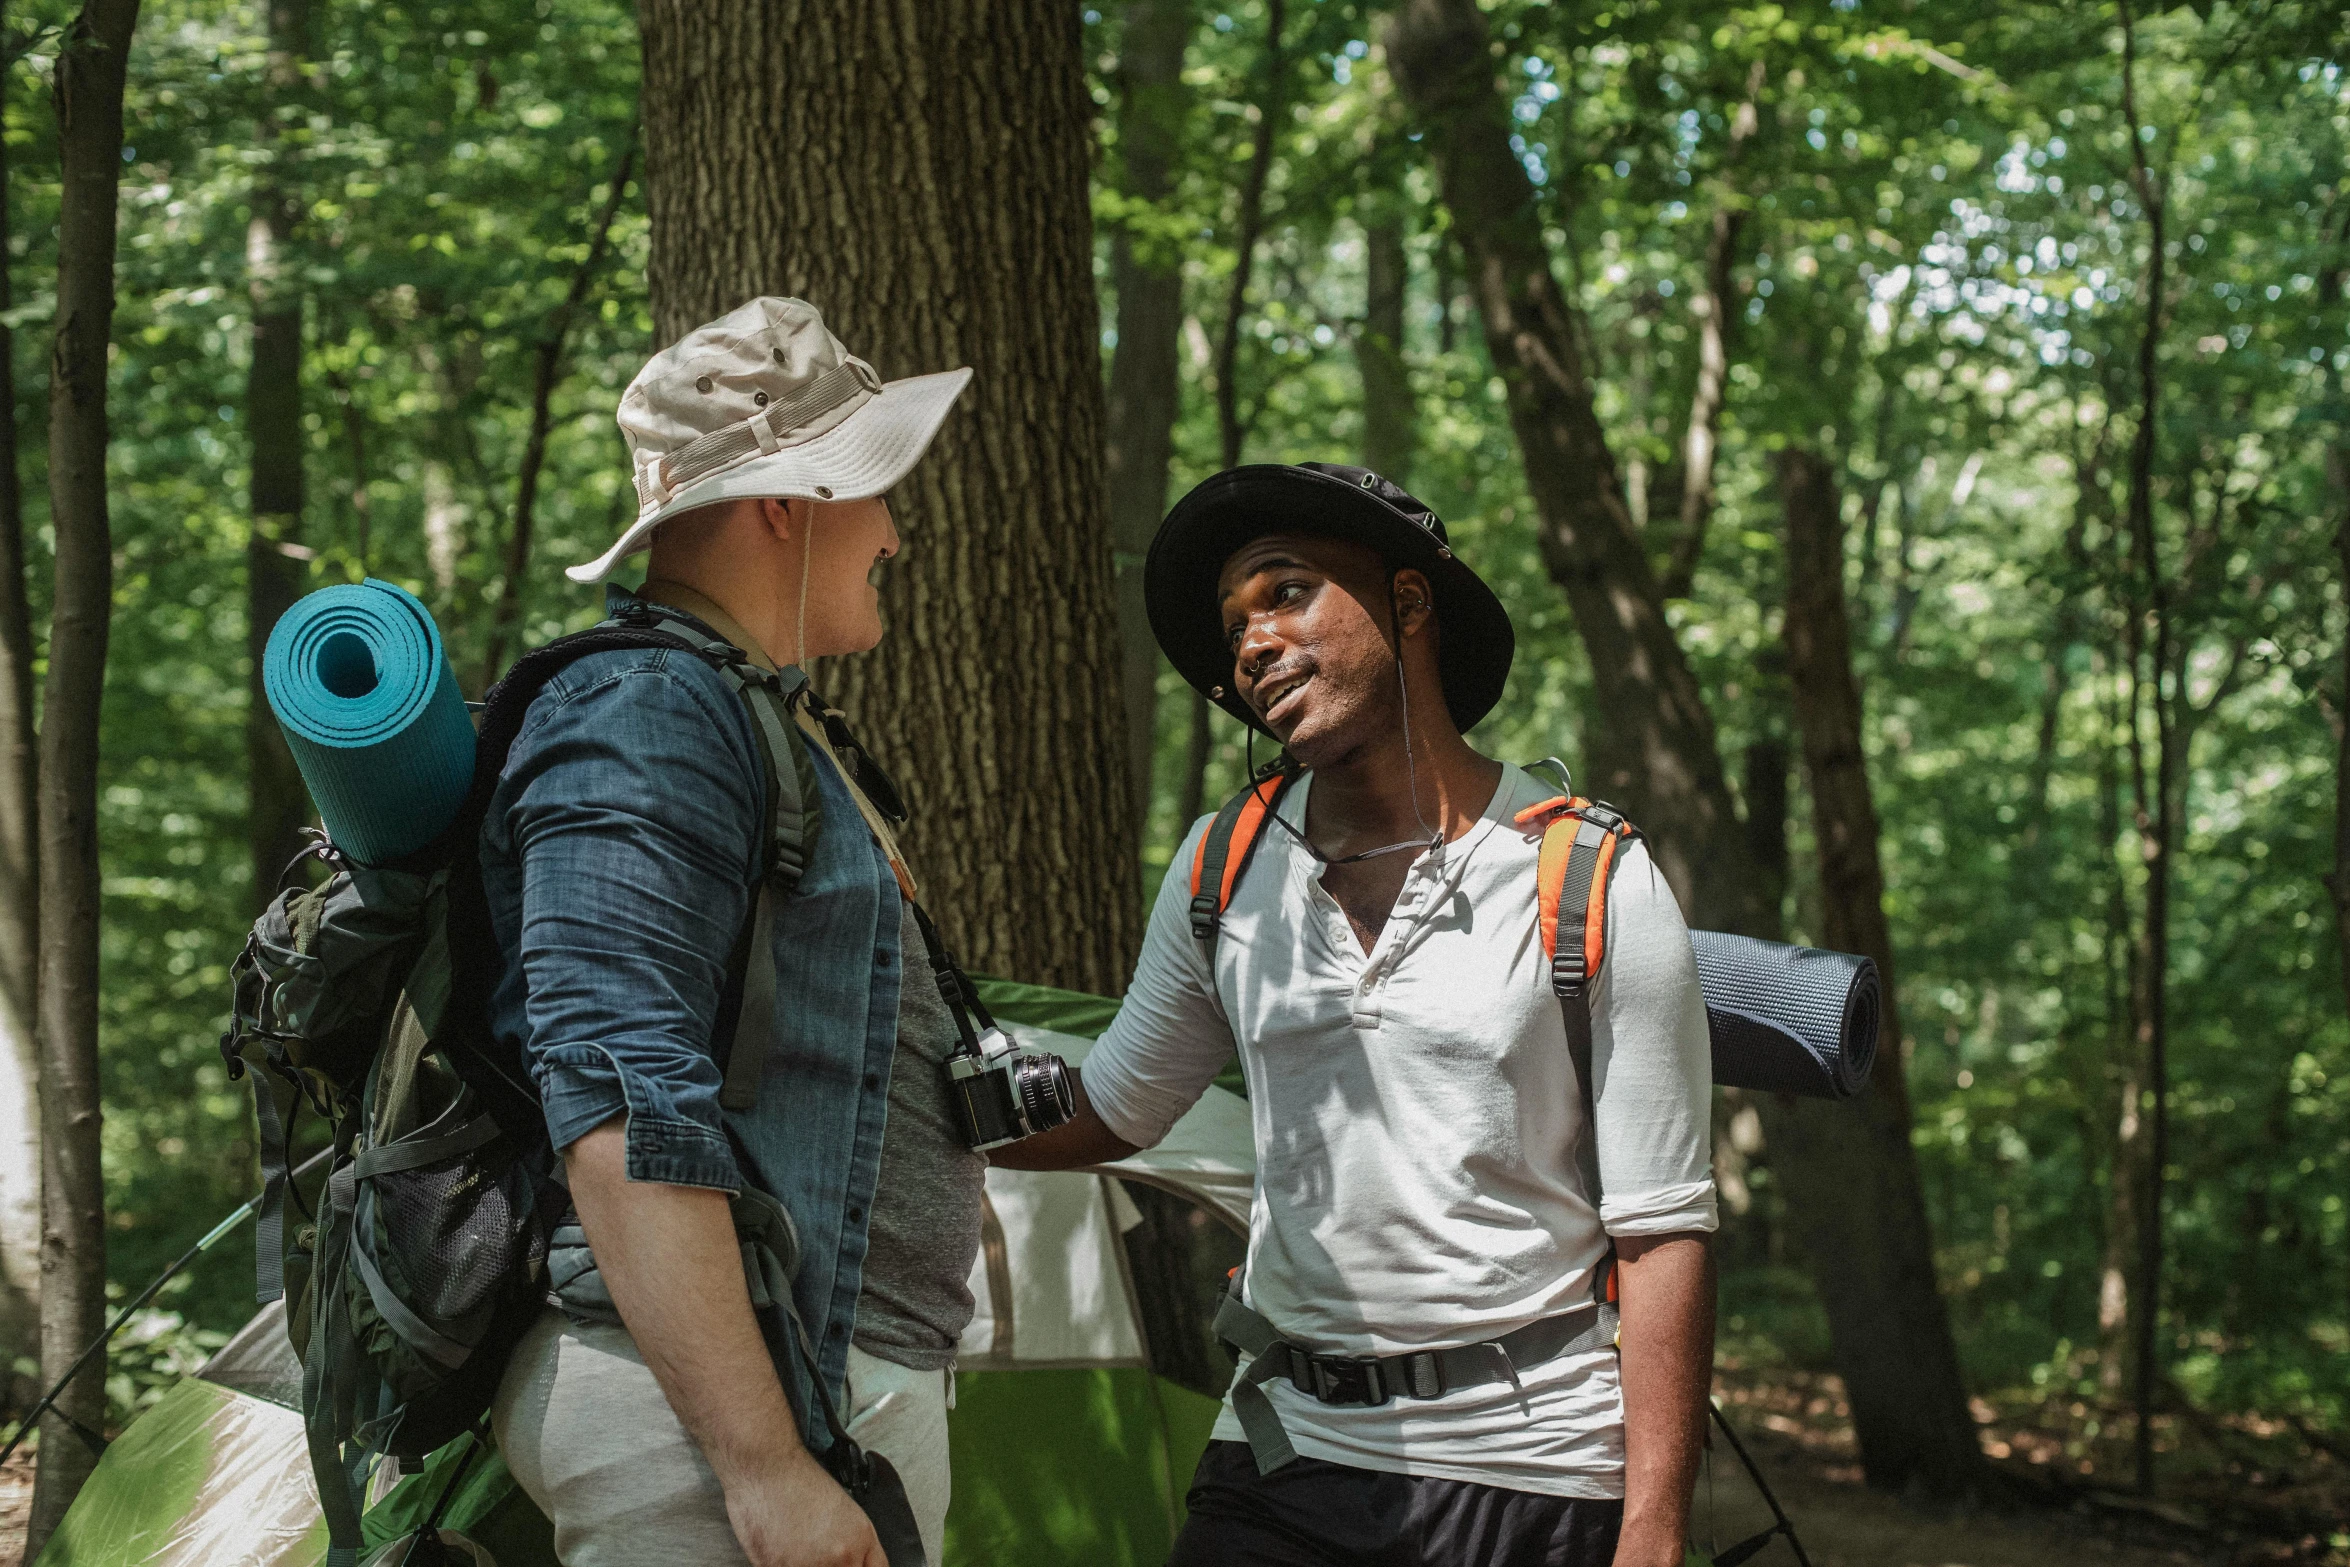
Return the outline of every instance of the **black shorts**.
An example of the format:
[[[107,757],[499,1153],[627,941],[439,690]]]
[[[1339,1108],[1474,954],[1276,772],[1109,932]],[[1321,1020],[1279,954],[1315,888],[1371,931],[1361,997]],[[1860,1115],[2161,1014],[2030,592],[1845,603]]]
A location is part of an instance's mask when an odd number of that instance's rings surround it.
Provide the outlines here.
[[[1301,1457],[1269,1475],[1260,1475],[1248,1445],[1238,1442],[1211,1442],[1203,1456],[1188,1495],[1189,1519],[1175,1545],[1168,1567],[1608,1567],[1622,1524],[1622,1501],[1552,1497],[1469,1482],[1380,1472]]]

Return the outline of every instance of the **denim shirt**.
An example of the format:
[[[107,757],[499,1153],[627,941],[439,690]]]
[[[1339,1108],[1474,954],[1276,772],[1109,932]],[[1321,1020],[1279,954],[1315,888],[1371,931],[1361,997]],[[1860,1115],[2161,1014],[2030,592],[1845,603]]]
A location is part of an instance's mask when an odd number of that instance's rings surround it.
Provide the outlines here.
[[[899,886],[831,758],[794,732],[814,761],[817,827],[797,889],[777,901],[773,922],[777,1025],[756,1104],[742,1112],[721,1109],[719,1054],[713,1047],[732,950],[747,919],[767,820],[763,763],[746,704],[701,657],[677,649],[637,649],[589,654],[561,670],[529,708],[489,807],[480,847],[484,887],[502,970],[491,997],[491,1026],[531,1067],[555,1149],[624,1114],[627,1178],[735,1192],[747,1184],[776,1197],[794,1220],[802,1253],[793,1292],[829,1393],[840,1404],[880,1157],[899,1006],[901,918]],[[812,1450],[828,1442],[797,1361],[783,1370]]]

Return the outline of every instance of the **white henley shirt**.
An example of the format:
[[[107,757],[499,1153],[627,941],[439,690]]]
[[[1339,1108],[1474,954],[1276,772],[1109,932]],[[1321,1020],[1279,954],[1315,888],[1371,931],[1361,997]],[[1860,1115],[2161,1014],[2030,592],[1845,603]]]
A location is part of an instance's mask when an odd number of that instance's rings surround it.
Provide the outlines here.
[[[1136,1146],[1154,1146],[1238,1049],[1246,1072],[1258,1167],[1245,1280],[1247,1300],[1286,1336],[1330,1353],[1387,1355],[1480,1342],[1587,1301],[1609,1237],[1713,1230],[1717,1221],[1709,1155],[1710,1046],[1694,956],[1677,902],[1642,846],[1627,846],[1612,876],[1604,964],[1591,993],[1598,1153],[1604,1199],[1596,1213],[1577,1172],[1586,1119],[1538,931],[1536,870],[1541,830],[1515,825],[1514,814],[1557,793],[1521,769],[1507,766],[1493,801],[1466,835],[1416,858],[1391,916],[1367,956],[1302,846],[1269,823],[1224,918],[1212,965],[1188,926],[1189,870],[1205,822],[1194,826],[1160,892],[1127,1000],[1084,1064],[1085,1090],[1107,1126]],[[1622,1496],[1622,1410],[1615,1353],[1603,1349],[1520,1369],[1529,1414],[1505,1382],[1367,1408],[1324,1405],[1277,1377],[1265,1388],[1301,1456],[1565,1497]],[[1311,775],[1290,790],[1281,814],[1302,827]],[[1246,1440],[1227,1400],[1214,1437]]]

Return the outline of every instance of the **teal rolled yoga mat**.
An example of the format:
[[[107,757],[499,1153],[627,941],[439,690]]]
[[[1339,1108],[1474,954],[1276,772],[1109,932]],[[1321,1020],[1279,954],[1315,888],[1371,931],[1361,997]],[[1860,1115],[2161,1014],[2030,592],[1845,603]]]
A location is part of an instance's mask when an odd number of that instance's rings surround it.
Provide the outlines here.
[[[268,640],[263,671],[265,691],[332,842],[343,854],[362,863],[381,864],[426,847],[453,819],[470,789],[476,733],[446,657],[438,629],[422,602],[395,585],[370,578],[360,584],[330,587],[304,596],[282,616]]]

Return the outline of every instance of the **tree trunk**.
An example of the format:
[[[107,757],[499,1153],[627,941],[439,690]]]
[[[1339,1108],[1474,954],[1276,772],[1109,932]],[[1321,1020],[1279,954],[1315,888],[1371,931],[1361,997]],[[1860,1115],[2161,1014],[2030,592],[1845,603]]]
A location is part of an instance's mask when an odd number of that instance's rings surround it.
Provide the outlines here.
[[[306,435],[302,422],[303,296],[290,246],[299,208],[289,123],[298,124],[306,98],[304,75],[310,55],[309,0],[268,0],[264,112],[255,137],[265,157],[253,190],[246,263],[254,327],[245,403],[251,452],[247,562],[249,843],[253,907],[266,906],[281,873],[301,847],[311,805],[298,769],[265,697],[262,659],[270,631],[306,587],[309,551],[302,542]]]
[[[1407,490],[1416,444],[1416,407],[1403,348],[1409,267],[1400,195],[1383,193],[1381,207],[1366,225],[1367,290],[1365,319],[1355,347],[1363,400],[1363,464]]]
[[[91,0],[63,33],[55,74],[61,184],[55,329],[51,360],[49,479],[56,563],[47,677],[38,747],[41,860],[39,999],[43,1147],[42,1377],[54,1382],[103,1328],[105,1253],[98,1058],[99,878],[96,825],[98,748],[112,584],[107,486],[107,388],[127,57],[139,0]],[[105,1356],[101,1353],[72,1385],[41,1424],[38,1467],[25,1555],[34,1560],[96,1461],[75,1426],[95,1432],[105,1419]]]
[[[607,252],[611,230],[627,188],[638,149],[634,132],[611,181],[589,248],[576,269],[565,296],[544,325],[535,351],[532,416],[518,473],[515,505],[508,538],[503,581],[487,640],[480,686],[486,692],[503,670],[507,648],[519,622],[533,540],[537,492],[552,421],[552,399],[560,378],[569,329]]]
[[[1255,254],[1262,227],[1264,198],[1278,121],[1285,109],[1283,37],[1286,15],[1285,0],[1266,0],[1266,31],[1262,85],[1251,143],[1251,160],[1240,191],[1234,230],[1235,265],[1229,284],[1227,305],[1215,355],[1215,397],[1223,469],[1240,465],[1247,430],[1238,409],[1237,360]]]
[[[1111,272],[1117,300],[1117,342],[1107,394],[1107,488],[1114,549],[1130,788],[1138,837],[1147,829],[1156,750],[1156,683],[1162,661],[1146,615],[1143,564],[1165,510],[1180,399],[1179,346],[1183,315],[1182,250],[1156,227],[1138,232],[1130,219],[1112,237]],[[1118,141],[1126,199],[1149,206],[1155,218],[1171,193],[1193,96],[1180,78],[1185,49],[1194,25],[1194,9],[1182,0],[1131,0],[1117,69],[1121,94]]]
[[[1844,584],[1844,526],[1834,470],[1818,452],[1792,445],[1779,453],[1778,476],[1786,533],[1784,646],[1813,811],[1825,946],[1870,957],[1879,967],[1885,988],[1877,1064],[1853,1118],[1825,1106],[1807,1106],[1788,1117],[1804,1138],[1863,1138],[1870,1147],[1864,1163],[1893,1178],[1811,1191],[1809,1169],[1791,1177],[1791,1213],[1808,1253],[1857,1278],[1824,1298],[1871,1483],[1950,1493],[1977,1483],[1980,1454],[1945,1308],[1936,1285],[1930,1235],[1915,1158],[1892,940],[1884,906],[1879,824],[1865,763],[1860,692],[1853,671]]]
[[[2135,28],[2130,0],[2121,0],[2123,114],[2130,134],[2133,184],[2148,221],[2148,258],[2145,277],[2146,320],[2138,350],[2139,420],[2132,447],[2127,509],[2132,568],[2143,589],[2142,609],[2134,602],[2127,616],[2125,645],[2130,659],[2130,724],[2135,824],[2147,876],[2137,958],[2139,984],[2138,1047],[2146,1083],[2147,1149],[2144,1199],[2140,1213],[2134,1367],[2136,1403],[2134,1449],[2138,1489],[2151,1495],[2156,1481],[2152,1418],[2162,1379],[2159,1349],[2164,1242],[2164,1187],[2168,1153],[2167,996],[2169,886],[2176,754],[2173,704],[2183,693],[2164,694],[2164,674],[2172,668],[2169,596],[2154,530],[2152,490],[2160,408],[2159,347],[2166,313],[2166,191],[2147,163],[2135,92]],[[2155,777],[2148,780],[2138,733],[2142,689],[2154,719]]]
[[[1552,270],[1530,182],[1509,142],[1513,129],[1488,26],[1475,0],[1406,0],[1389,37],[1389,58],[1425,135],[1468,262],[1490,357],[1501,376],[1538,515],[1538,541],[1547,567],[1567,597],[1593,669],[1590,791],[1614,798],[1640,822],[1694,925],[1766,936],[1778,934],[1781,922],[1733,806],[1711,717],[1664,614],[1660,589],[1617,482],[1615,465],[1593,407],[1571,309]],[[1798,1224],[1866,1205],[1865,1219],[1914,1214],[1919,1228],[1895,1253],[1863,1259],[1847,1257],[1841,1236],[1806,1249],[1854,1406],[1893,1412],[1891,1430],[1873,1414],[1862,1436],[1870,1483],[1946,1499],[1972,1494],[1981,1474],[1971,1420],[1934,1380],[1957,1363],[1932,1271],[1903,1260],[1929,1251],[1898,1071],[1889,1094],[1872,1093],[1856,1106],[1773,1105],[1771,1151]]]
[[[2102,1395],[2118,1402],[2127,1392],[2125,1369],[2129,1356],[2130,1266],[2138,1232],[2138,1200],[2143,1180],[2144,1129],[2141,1117],[2142,1088],[2136,1055],[2138,990],[2127,890],[2115,859],[2122,837],[2120,818],[2120,774],[2114,746],[2122,733],[2113,677],[2101,650],[2094,656],[2103,728],[2098,761],[2098,838],[2104,871],[2104,1007],[2109,1063],[2106,1076],[2113,1086],[2106,1231],[2101,1244],[2099,1291],[2099,1382]]]
[[[1103,403],[1088,187],[1088,101],[1078,12],[1043,0],[978,0],[958,5],[842,0],[642,0],[651,305],[664,343],[762,292],[810,298],[849,347],[894,377],[972,364],[978,378],[926,457],[893,493],[910,547],[883,587],[892,632],[876,652],[816,672],[906,782],[915,817],[907,843],[932,905],[973,967],[1026,980],[1116,994],[1138,948],[1141,916],[1103,464]]]
[[[1613,456],[1597,419],[1570,306],[1556,281],[1524,167],[1511,150],[1507,103],[1497,90],[1487,25],[1473,0],[1412,0],[1400,10],[1389,41],[1389,60],[1429,142],[1465,256],[1490,355],[1505,384],[1511,418],[1539,515],[1539,541],[1545,563],[1568,597],[1594,668],[1591,787],[1628,807],[1653,838],[1668,878],[1703,923],[1742,930],[1767,925],[1754,890],[1733,874],[1697,878],[1698,866],[1741,866],[1744,852],[1709,714],[1663,614],[1658,586],[1624,504]]]
[[[7,245],[13,229],[6,144],[0,139],[0,1407],[22,1407],[38,1396],[11,1369],[19,1359],[38,1363],[41,1157],[35,991],[38,956],[38,854],[33,622],[28,600],[12,330],[6,321],[13,304],[13,278]],[[0,117],[4,117],[8,73],[0,73]],[[8,33],[5,5],[0,4],[0,36]]]
[[[1699,365],[1681,455],[1683,485],[1676,532],[1660,589],[1667,599],[1690,594],[1716,499],[1715,473],[1736,309],[1732,269],[1749,210],[1731,180],[1759,124],[1757,102],[1766,76],[1760,59],[1750,69],[1746,98],[1732,114],[1720,180],[1721,187],[1709,229],[1703,289],[1691,299],[1690,309],[1698,324]]]
[[[1206,775],[1213,749],[1212,716],[1215,710],[1203,695],[1193,691],[1189,708],[1184,756],[1184,769],[1178,801],[1178,821],[1187,829],[1206,809]]]
[[[1556,280],[1525,168],[1511,148],[1508,103],[1496,85],[1488,26],[1475,0],[1411,0],[1398,11],[1387,51],[1407,103],[1423,129],[1465,256],[1489,354],[1506,387],[1508,407],[1538,514],[1538,542],[1546,567],[1569,601],[1594,672],[1584,792],[1612,799],[1643,825],[1669,880],[1698,925],[1768,934],[1777,930],[1753,877],[1744,875],[1745,848],[1708,711],[1667,620],[1657,580],[1624,501],[1614,458],[1597,418],[1571,308]]]

